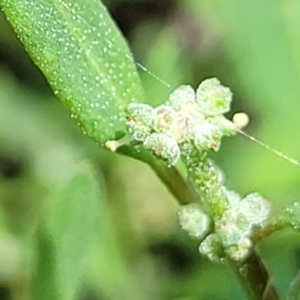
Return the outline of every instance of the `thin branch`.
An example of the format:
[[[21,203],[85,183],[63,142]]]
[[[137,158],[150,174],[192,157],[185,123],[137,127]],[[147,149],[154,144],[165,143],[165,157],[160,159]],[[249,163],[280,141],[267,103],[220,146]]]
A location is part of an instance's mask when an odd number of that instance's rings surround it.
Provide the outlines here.
[[[245,261],[241,262],[237,262],[230,260],[229,263],[230,265],[247,294],[249,299],[254,300],[279,300],[280,298],[278,293],[276,290],[264,264],[259,255],[255,250]]]
[[[187,182],[183,179],[181,175],[176,168],[172,167],[167,167],[164,162],[152,156],[149,152],[139,145],[131,146],[125,145],[117,148],[116,152],[139,160],[144,162],[149,165],[158,176],[181,205],[185,205],[194,202],[198,201],[198,196]]]

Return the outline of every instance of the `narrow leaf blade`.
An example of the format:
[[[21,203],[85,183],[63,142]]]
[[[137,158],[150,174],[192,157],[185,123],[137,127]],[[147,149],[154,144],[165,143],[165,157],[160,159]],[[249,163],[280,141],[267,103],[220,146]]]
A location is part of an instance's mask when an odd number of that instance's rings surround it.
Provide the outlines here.
[[[0,0],[0,4],[8,19],[34,61],[42,70],[59,99],[70,109],[71,115],[81,126],[84,132],[103,146],[108,139],[115,139],[121,132],[125,132],[123,116],[123,108],[131,101],[137,102],[142,101],[143,95],[141,84],[135,66],[133,59],[124,39],[110,17],[105,8],[99,0],[80,1],[76,0]]]

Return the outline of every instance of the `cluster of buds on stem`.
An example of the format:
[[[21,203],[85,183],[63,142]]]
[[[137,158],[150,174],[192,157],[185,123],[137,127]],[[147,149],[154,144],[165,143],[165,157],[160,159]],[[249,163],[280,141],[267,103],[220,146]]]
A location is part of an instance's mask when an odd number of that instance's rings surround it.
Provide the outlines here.
[[[201,83],[196,93],[191,86],[181,86],[172,93],[166,103],[155,108],[147,104],[131,103],[127,108],[127,124],[129,133],[133,140],[143,142],[144,146],[152,151],[157,156],[167,161],[168,165],[175,165],[184,150],[188,144],[193,144],[200,151],[209,150],[211,149],[217,151],[220,146],[221,138],[225,135],[232,135],[236,133],[236,126],[222,115],[229,110],[232,95],[229,89],[222,86],[216,78],[208,79]]]
[[[229,88],[222,86],[215,77],[202,82],[196,91],[190,86],[181,86],[171,93],[166,103],[155,108],[146,104],[132,103],[128,106],[126,111],[128,131],[132,140],[140,142],[156,156],[166,162],[168,166],[175,165],[180,158],[185,163],[189,179],[200,196],[200,202],[181,207],[179,214],[181,226],[192,236],[201,240],[199,251],[213,261],[221,261],[226,256],[238,261],[245,259],[251,252],[253,247],[251,237],[255,229],[263,225],[270,213],[270,205],[257,193],[250,194],[243,199],[236,193],[227,189],[224,184],[224,175],[208,157],[209,150],[218,151],[220,147],[223,136],[231,136],[237,133],[239,129],[236,124],[224,117],[224,113],[229,111],[232,98],[232,94]]]

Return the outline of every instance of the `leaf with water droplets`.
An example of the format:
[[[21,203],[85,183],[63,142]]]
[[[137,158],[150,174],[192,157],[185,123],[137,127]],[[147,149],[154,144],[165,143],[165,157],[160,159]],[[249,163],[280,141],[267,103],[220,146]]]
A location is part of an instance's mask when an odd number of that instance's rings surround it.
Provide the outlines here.
[[[291,227],[295,230],[300,231],[300,202],[295,202],[285,207],[282,211],[277,214],[272,222],[277,230],[285,227]]]
[[[78,123],[86,134],[102,145],[108,140],[117,138],[125,129],[123,114],[124,107],[129,103],[142,101],[143,95],[142,89],[132,56],[123,38],[104,7],[99,0],[80,1],[74,0],[0,0],[0,4],[8,19],[34,61],[43,72],[59,99],[70,109],[71,115]]]

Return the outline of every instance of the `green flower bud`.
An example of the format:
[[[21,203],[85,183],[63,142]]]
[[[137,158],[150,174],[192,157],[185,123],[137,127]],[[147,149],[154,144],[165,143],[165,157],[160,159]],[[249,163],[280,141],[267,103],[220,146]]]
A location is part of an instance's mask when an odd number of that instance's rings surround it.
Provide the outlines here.
[[[244,215],[247,219],[250,222],[254,225],[259,225],[266,221],[270,215],[271,211],[271,207],[270,203],[263,198],[260,194],[256,193],[252,193],[248,195],[241,201],[239,209]]]
[[[153,125],[154,113],[154,109],[150,105],[138,103],[132,103],[128,105],[126,112],[126,124],[128,128],[128,131],[131,136],[133,140],[140,141],[144,141],[147,136],[153,131],[152,127]]]
[[[220,84],[219,80],[215,78],[210,78],[212,79],[207,79],[202,82],[199,86],[196,93],[196,101],[200,109],[205,115],[210,116],[214,116],[223,114],[229,111],[232,98],[232,94],[229,88],[225,87]]]
[[[169,106],[165,105],[161,105],[154,109],[154,130],[157,132],[170,132],[177,123],[176,116],[177,118],[177,116],[173,108]]]
[[[146,138],[144,142],[144,146],[148,149],[153,150],[154,154],[163,159],[167,161],[169,165],[175,165],[177,162],[180,156],[180,149],[175,139],[171,136],[161,133],[153,133]]]
[[[214,233],[207,236],[205,240],[200,244],[199,249],[200,254],[201,254],[208,257],[211,261],[216,262],[223,262],[224,258],[224,253],[221,241],[218,235]]]
[[[228,248],[237,245],[239,245],[241,240],[245,239],[244,238],[249,236],[249,229],[248,231],[246,227],[244,231],[240,226],[236,225],[238,224],[233,224],[232,226],[228,226],[225,231],[225,227],[222,231],[217,231],[220,236],[222,243],[225,248]]]
[[[212,149],[212,150],[216,151],[219,149],[222,136],[222,134],[217,126],[211,123],[207,120],[202,121],[204,122],[200,122],[192,129],[194,130],[192,139],[196,147],[201,151],[208,150]]]
[[[233,245],[227,248],[225,248],[224,252],[232,259],[236,261],[242,261],[246,259],[249,255],[251,252],[253,248],[253,245],[251,239],[245,236],[239,240],[239,243],[235,245]]]
[[[181,206],[179,213],[179,221],[182,228],[186,231],[187,231],[190,236],[197,238],[203,238],[208,231],[209,229],[210,218],[203,212],[200,205],[196,203],[192,203],[194,204],[184,205],[186,206]]]
[[[195,110],[196,104],[195,99],[196,101],[196,95],[194,90],[191,86],[187,85],[182,85],[176,89],[170,94],[168,104],[178,111],[183,110],[187,112],[191,112]]]

